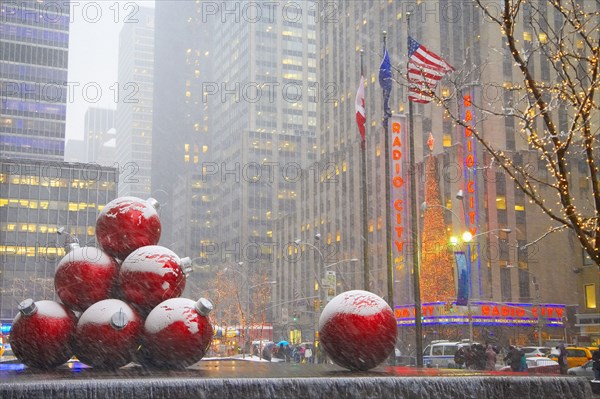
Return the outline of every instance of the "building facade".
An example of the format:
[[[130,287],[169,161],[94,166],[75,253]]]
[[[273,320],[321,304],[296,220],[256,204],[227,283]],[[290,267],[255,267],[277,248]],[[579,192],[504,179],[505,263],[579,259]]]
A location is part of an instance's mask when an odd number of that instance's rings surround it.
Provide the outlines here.
[[[116,153],[116,125],[115,120],[116,112],[114,109],[91,107],[85,112],[84,123],[84,135],[85,153],[86,157],[85,162],[90,163],[94,163],[105,166],[114,166],[116,161],[115,157]]]
[[[219,267],[244,262],[242,270],[248,280],[251,275],[270,276],[273,272],[273,257],[286,245],[273,237],[276,220],[296,211],[301,169],[308,167],[315,162],[317,153],[317,97],[321,95],[316,75],[316,34],[315,2],[309,1],[294,3],[293,9],[279,3],[243,1],[232,3],[231,12],[223,10],[216,15],[209,16],[214,42],[214,79],[206,84],[207,100],[212,117],[211,130],[214,139],[215,163],[210,171],[216,178],[218,191],[214,194],[219,207]],[[276,283],[272,290],[279,289]]]
[[[152,196],[161,202],[160,215],[163,228],[161,235],[161,245],[169,246],[177,253],[194,259],[194,272],[189,276],[185,294],[195,298],[211,286],[208,249],[215,238],[215,224],[218,207],[214,203],[213,188],[203,173],[203,166],[213,161],[213,150],[209,128],[210,117],[207,103],[203,101],[203,82],[210,80],[212,60],[212,44],[208,39],[211,33],[202,15],[202,3],[189,1],[175,3],[157,2],[155,10],[156,21],[155,36],[154,92],[152,170]]]
[[[152,127],[153,93],[154,43],[154,9],[140,8],[136,15],[137,23],[125,23],[119,37],[119,61],[118,70],[119,98],[116,113],[116,160],[122,179],[119,188],[119,196],[133,196],[145,199],[150,196],[151,188]]]
[[[68,81],[67,76],[70,10],[69,3],[44,0],[5,3],[0,9],[0,100],[0,151],[3,156],[15,159],[32,158],[54,161],[62,161],[64,156],[66,110]]]
[[[491,98],[485,89],[499,82],[514,82],[518,75],[497,28],[469,1],[450,5],[440,2],[332,2],[332,8],[337,10],[334,21],[318,24],[318,81],[337,83],[334,100],[318,104],[318,122],[320,153],[316,178],[306,173],[298,195],[298,211],[280,221],[276,235],[278,242],[293,242],[300,237],[300,245],[290,247],[276,258],[274,277],[282,283],[273,299],[274,303],[287,303],[289,307],[274,311],[273,319],[282,321],[275,331],[301,330],[310,339],[317,338],[315,323],[326,297],[323,285],[327,272],[336,271],[336,292],[365,287],[362,268],[363,245],[368,242],[369,281],[366,288],[397,305],[413,304],[411,229],[404,224],[404,251],[393,248],[394,297],[389,297],[386,240],[395,240],[397,231],[386,237],[386,185],[382,93],[378,79],[383,50],[383,30],[396,79],[390,100],[392,111],[406,128],[408,107],[406,86],[400,83],[407,62],[408,12],[411,19],[409,35],[462,71],[485,65],[476,71],[477,83],[454,93],[444,80],[438,89],[442,96],[452,92],[456,97],[452,110],[469,111],[482,135],[494,148],[504,150],[519,165],[534,165],[542,175],[548,169],[539,162],[513,119],[486,115],[464,105]],[[549,219],[538,210],[478,145],[470,140],[466,130],[454,125],[448,113],[433,104],[415,104],[413,117],[415,165],[403,160],[408,172],[416,174],[418,215],[424,200],[425,176],[423,162],[428,155],[427,142],[430,131],[434,137],[433,154],[437,160],[440,191],[449,235],[471,230],[476,239],[469,244],[459,243],[468,256],[470,296],[472,300],[484,301],[563,304],[562,316],[553,321],[543,320],[542,334],[544,339],[563,337],[565,322],[577,334],[574,317],[566,321],[567,305],[578,304],[583,314],[597,313],[595,299],[585,305],[583,292],[587,290],[586,300],[597,295],[598,270],[591,270],[592,280],[581,280],[588,269],[579,269],[584,259],[574,236],[566,231],[546,236]],[[363,61],[365,78],[367,185],[367,238],[362,233],[362,206],[360,174],[360,138],[355,119],[355,98],[360,75],[360,49],[364,49]],[[534,341],[539,328],[536,321],[519,334],[505,337],[507,342]],[[533,71],[541,80],[550,73],[549,61],[539,56],[533,64]],[[533,27],[524,22],[516,28],[528,46],[532,44]],[[549,21],[561,25],[561,15],[540,5]],[[508,107],[514,99],[497,94],[493,106]],[[482,326],[475,329],[476,338],[486,339],[491,330]],[[438,324],[430,328],[428,339],[440,338]],[[464,337],[468,323],[461,321],[455,333]],[[565,125],[568,117],[566,113],[557,113],[557,123]],[[591,329],[592,316],[578,315]],[[533,9],[525,7],[525,22]],[[331,15],[322,9],[320,19]],[[445,248],[452,253],[460,249]]]
[[[25,160],[13,160],[2,158],[0,175],[0,254],[2,261],[0,272],[0,323],[11,322],[18,312],[18,303],[27,298],[38,300],[55,300],[54,275],[56,266],[65,253],[64,246],[67,234],[77,238],[81,245],[96,246],[95,233],[96,218],[104,205],[117,197],[118,174],[116,169],[87,164]],[[64,235],[57,234],[62,226],[66,230]]]

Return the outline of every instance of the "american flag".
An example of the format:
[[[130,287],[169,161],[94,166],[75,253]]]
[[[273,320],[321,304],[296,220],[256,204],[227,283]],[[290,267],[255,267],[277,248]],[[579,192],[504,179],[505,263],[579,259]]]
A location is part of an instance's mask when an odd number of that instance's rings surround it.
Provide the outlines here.
[[[409,36],[408,41],[409,60],[408,63],[409,101],[421,103],[429,103],[433,97],[433,93],[439,80],[446,74],[454,70],[454,68],[439,56],[429,50]]]

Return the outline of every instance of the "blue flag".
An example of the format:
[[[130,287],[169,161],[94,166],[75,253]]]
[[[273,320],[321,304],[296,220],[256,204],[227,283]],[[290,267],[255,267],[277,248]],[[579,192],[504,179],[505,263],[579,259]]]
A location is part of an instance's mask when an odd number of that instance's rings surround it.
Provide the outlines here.
[[[384,126],[387,125],[388,118],[391,117],[391,110],[389,104],[389,98],[391,93],[392,87],[392,73],[391,64],[387,50],[385,48],[383,58],[380,66],[379,75],[379,83],[383,90],[383,97],[384,119]]]
[[[458,284],[456,306],[464,306],[468,305],[469,297],[469,275],[468,260],[465,252],[461,251],[455,251],[454,253],[457,266]]]

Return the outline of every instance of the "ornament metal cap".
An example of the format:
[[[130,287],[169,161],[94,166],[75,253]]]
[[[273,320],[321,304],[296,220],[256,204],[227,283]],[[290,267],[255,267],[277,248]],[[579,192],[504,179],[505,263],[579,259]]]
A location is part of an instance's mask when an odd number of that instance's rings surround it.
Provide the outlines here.
[[[160,203],[155,199],[151,197],[146,200],[147,204],[151,206],[157,210],[160,208]]]
[[[206,317],[212,311],[213,307],[213,305],[208,299],[204,298],[201,298],[196,302],[195,307],[196,311],[201,315]]]
[[[20,302],[18,306],[20,312],[25,316],[29,316],[37,312],[37,307],[35,303],[31,297]]]
[[[71,242],[73,243],[69,243],[67,247],[67,253],[69,253],[76,249],[79,249],[80,247],[79,243],[77,242]]]
[[[180,259],[180,266],[186,277],[191,273],[193,269],[192,266],[192,261],[189,257],[185,257]]]
[[[111,327],[112,327],[118,330],[122,329],[126,327],[129,321],[127,315],[120,308],[120,310],[112,315],[110,322]]]

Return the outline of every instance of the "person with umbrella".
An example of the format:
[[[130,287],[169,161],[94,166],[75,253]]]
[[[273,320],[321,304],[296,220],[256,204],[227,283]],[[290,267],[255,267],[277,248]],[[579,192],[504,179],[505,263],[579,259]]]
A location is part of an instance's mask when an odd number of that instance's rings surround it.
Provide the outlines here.
[[[282,355],[285,360],[285,362],[290,363],[291,353],[288,341],[283,340],[278,342],[279,352],[279,353],[281,357]]]

